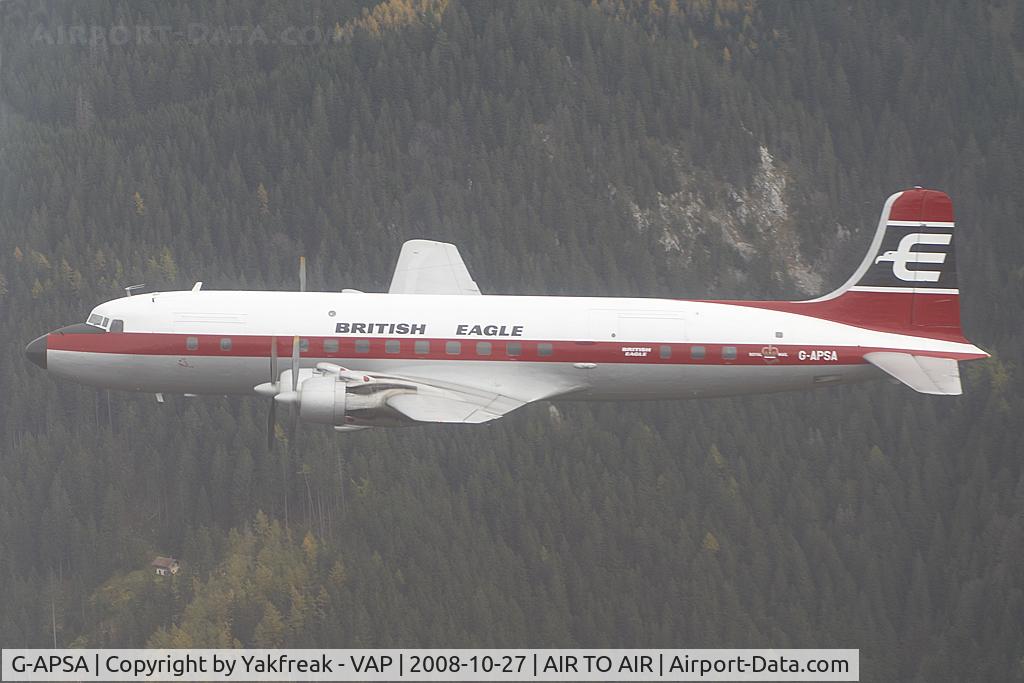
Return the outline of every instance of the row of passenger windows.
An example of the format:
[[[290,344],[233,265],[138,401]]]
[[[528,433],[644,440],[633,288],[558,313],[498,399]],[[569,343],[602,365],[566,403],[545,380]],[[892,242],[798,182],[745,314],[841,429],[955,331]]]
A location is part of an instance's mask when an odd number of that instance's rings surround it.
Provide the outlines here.
[[[694,345],[689,347],[690,353],[690,358],[694,360],[701,360],[707,357],[707,351],[705,346],[701,345]],[[723,360],[735,360],[737,357],[737,348],[734,346],[723,346],[721,353]],[[663,359],[670,359],[673,355],[673,347],[669,345],[661,345],[659,348],[659,357]]]
[[[426,355],[432,353],[432,343],[427,340],[413,340],[413,350],[415,354]],[[490,342],[476,342],[475,349],[476,354],[482,356],[491,356],[495,346]],[[444,345],[444,352],[449,355],[460,355],[462,351],[462,342],[456,341],[446,341]],[[323,351],[328,354],[339,353],[339,339],[328,338],[323,341]],[[509,356],[518,356],[522,354],[522,342],[507,342],[505,346],[505,353]],[[385,340],[385,352],[391,354],[399,354],[402,350],[402,341],[394,340]],[[361,339],[354,342],[354,349],[356,353],[370,353],[370,340]],[[550,356],[553,352],[553,344],[541,342],[537,344],[537,351],[539,356]],[[199,349],[199,337],[190,336],[186,338],[186,348],[193,351]],[[224,337],[219,339],[219,347],[221,351],[230,351],[232,347],[232,338]],[[309,352],[309,339],[302,338],[300,342],[300,352]]]
[[[432,351],[432,342],[428,340],[413,340],[413,353],[419,355],[429,355]],[[495,351],[493,342],[481,341],[475,343],[475,353],[479,356],[491,356]],[[522,342],[504,342],[505,355],[513,357],[522,355],[523,347]],[[402,350],[402,341],[395,339],[385,340],[384,348],[386,354],[399,354]],[[462,355],[462,341],[445,341],[444,352],[448,355]],[[323,351],[327,354],[339,353],[339,340],[335,338],[323,339]],[[689,346],[691,360],[703,360],[707,355],[706,347],[701,345]],[[354,353],[365,354],[370,352],[370,340],[358,339],[354,343]],[[542,357],[553,355],[553,344],[545,342],[536,343],[537,354]],[[723,360],[735,360],[737,356],[737,348],[733,346],[723,346],[721,353]],[[673,349],[672,345],[660,345],[658,356],[662,359],[672,359]],[[219,339],[219,347],[221,351],[232,351],[232,340],[229,336]],[[199,338],[192,336],[186,338],[186,349],[193,351],[198,350]],[[300,338],[300,352],[308,352],[310,346],[308,338]]]

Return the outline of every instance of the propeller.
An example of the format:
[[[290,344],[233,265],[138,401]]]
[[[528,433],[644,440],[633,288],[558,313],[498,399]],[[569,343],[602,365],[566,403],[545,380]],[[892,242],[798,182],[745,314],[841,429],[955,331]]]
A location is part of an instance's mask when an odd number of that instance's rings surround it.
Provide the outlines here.
[[[288,435],[289,445],[293,444],[297,426],[297,414],[296,405],[298,397],[299,364],[300,352],[300,337],[296,335],[293,339],[291,371],[291,398],[289,412],[289,422]],[[306,256],[299,256],[299,292],[306,292]]]
[[[270,358],[270,384],[274,385],[276,394],[276,386],[279,382],[280,378],[278,371],[278,359],[277,336],[271,337]],[[272,399],[269,406],[267,426],[267,444],[268,450],[272,450],[275,438],[276,414],[276,401]]]
[[[267,428],[267,440],[268,450],[272,450],[275,438],[276,418],[276,406],[278,402],[290,404],[289,435],[289,441],[293,440],[297,419],[295,404],[298,400],[299,363],[300,357],[300,336],[293,336],[291,371],[291,391],[282,391],[279,367],[278,336],[272,336],[270,350],[270,381],[256,386],[254,390],[258,395],[265,396],[272,399],[268,413]],[[304,256],[300,256],[299,271],[299,291],[304,292],[306,288],[306,261]]]
[[[291,363],[290,374],[291,386],[290,390],[278,391],[274,394],[274,401],[287,404],[290,406],[290,433],[294,433],[294,425],[296,416],[295,407],[299,400],[298,386],[299,378],[300,348],[301,341],[299,336],[293,336]]]
[[[293,339],[290,374],[291,384],[290,390],[281,390],[280,382],[261,385],[256,389],[258,393],[272,396],[274,401],[289,405],[289,424],[288,433],[290,442],[294,439],[297,419],[296,405],[300,398],[298,390],[299,379],[300,349],[301,342],[300,337],[296,335]],[[276,363],[276,345],[272,349],[272,358]]]
[[[288,434],[289,444],[293,444],[296,431],[298,414],[296,408],[298,393],[299,365],[300,357],[300,338],[297,334],[293,339],[291,373],[291,380],[292,384],[290,401],[289,402],[289,423]],[[301,272],[304,285],[304,258],[301,259],[302,267]]]
[[[300,337],[296,334],[293,338],[292,353],[292,360],[291,369],[292,373],[291,377],[292,385],[291,391],[297,393],[298,386],[299,370],[300,348]]]

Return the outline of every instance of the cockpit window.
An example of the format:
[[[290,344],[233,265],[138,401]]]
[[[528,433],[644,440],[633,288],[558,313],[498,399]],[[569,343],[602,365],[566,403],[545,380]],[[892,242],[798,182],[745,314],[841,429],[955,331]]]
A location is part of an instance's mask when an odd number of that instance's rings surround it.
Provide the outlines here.
[[[103,316],[94,313],[90,314],[87,320],[87,324],[93,325],[98,327],[102,327]]]
[[[124,331],[124,321],[120,319],[114,319],[111,323],[109,330],[110,332],[119,333]]]

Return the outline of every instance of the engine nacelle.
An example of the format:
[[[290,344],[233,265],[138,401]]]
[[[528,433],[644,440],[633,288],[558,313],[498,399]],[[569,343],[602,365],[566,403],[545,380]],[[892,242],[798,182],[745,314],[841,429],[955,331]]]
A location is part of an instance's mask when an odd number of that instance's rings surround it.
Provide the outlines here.
[[[301,384],[299,415],[303,421],[337,426],[345,424],[346,400],[346,385],[334,375],[312,376]]]

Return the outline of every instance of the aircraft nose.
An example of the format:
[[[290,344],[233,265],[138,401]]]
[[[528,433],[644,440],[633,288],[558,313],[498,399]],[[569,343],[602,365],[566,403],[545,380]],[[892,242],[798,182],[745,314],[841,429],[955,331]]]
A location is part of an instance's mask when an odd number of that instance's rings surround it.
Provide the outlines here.
[[[47,368],[47,336],[49,335],[44,334],[31,342],[26,346],[25,351],[26,357],[33,363],[43,369]]]

